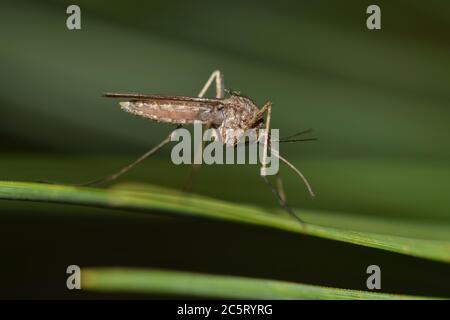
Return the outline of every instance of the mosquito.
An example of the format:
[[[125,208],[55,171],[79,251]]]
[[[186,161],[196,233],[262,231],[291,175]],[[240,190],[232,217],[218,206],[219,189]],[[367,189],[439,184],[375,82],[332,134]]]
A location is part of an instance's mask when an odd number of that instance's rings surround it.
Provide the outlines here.
[[[124,111],[159,122],[177,125],[164,140],[131,163],[111,175],[82,184],[84,186],[96,185],[117,179],[146,158],[154,154],[164,146],[172,141],[171,138],[176,129],[199,121],[208,128],[215,128],[222,135],[223,144],[228,142],[225,133],[229,129],[233,130],[240,129],[243,133],[250,129],[266,128],[265,132],[269,133],[271,117],[272,104],[269,100],[260,108],[249,98],[244,96],[237,92],[225,90],[224,85],[224,77],[220,71],[216,70],[211,75],[199,93],[197,97],[161,95],[151,95],[131,93],[105,93],[104,97],[123,99],[119,104]],[[283,190],[281,178],[277,175],[277,182],[275,187],[270,181],[265,174],[262,177],[278,200],[280,206],[299,222],[304,223],[294,212],[288,204]],[[274,150],[270,152],[277,157],[299,176],[305,185],[311,197],[314,197],[314,193],[306,177],[291,163]],[[283,142],[312,141],[314,138],[297,139],[295,138],[312,130],[306,130],[278,141]],[[270,144],[269,134],[265,134],[264,139],[263,157],[266,157]],[[216,94],[214,98],[204,98],[206,93],[214,82]],[[198,169],[198,165],[193,164],[189,180],[190,182]],[[263,160],[262,167],[266,166]],[[229,96],[225,97],[226,92]]]

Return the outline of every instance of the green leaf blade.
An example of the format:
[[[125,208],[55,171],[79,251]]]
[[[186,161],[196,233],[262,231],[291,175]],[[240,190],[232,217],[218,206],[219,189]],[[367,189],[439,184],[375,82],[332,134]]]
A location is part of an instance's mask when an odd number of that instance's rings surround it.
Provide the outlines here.
[[[199,196],[186,194],[153,186],[147,186],[143,189],[130,186],[105,189],[84,188],[69,186],[22,182],[10,182],[2,181],[0,185],[0,199],[52,202],[121,209],[144,212],[162,211],[173,216],[187,216],[229,221],[267,227],[302,234],[355,244],[442,262],[450,263],[450,241],[444,241],[419,239],[356,231],[310,224],[302,225],[290,218],[279,214],[270,213],[260,208],[235,204]]]
[[[100,268],[87,268],[82,270],[82,289],[95,291],[178,295],[201,297],[240,299],[360,299],[383,300],[414,299],[427,299],[424,297],[378,293],[373,292],[325,287],[281,281],[233,276],[216,275],[153,269]]]

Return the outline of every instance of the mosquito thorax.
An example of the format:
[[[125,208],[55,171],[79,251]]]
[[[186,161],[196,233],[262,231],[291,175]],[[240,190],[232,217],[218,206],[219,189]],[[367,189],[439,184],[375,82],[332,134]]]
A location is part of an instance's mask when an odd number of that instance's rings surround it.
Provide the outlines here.
[[[258,114],[259,110],[255,103],[250,98],[235,94],[232,95],[224,100],[224,106],[221,110],[224,119],[222,123],[218,128],[221,135],[223,143],[234,144],[244,136],[247,130],[254,128],[260,124],[252,122]]]

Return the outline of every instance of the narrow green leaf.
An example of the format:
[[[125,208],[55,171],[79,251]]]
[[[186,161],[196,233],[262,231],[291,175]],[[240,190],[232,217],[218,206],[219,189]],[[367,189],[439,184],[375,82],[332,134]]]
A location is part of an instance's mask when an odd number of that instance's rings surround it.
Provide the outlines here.
[[[234,204],[199,196],[150,186],[144,188],[120,187],[106,189],[84,188],[69,186],[22,182],[0,182],[0,199],[37,201],[74,204],[150,212],[154,210],[159,210],[175,216],[193,216],[214,219],[219,219],[262,226],[360,245],[443,262],[450,262],[450,242],[444,241],[418,239],[347,230],[310,224],[301,225],[290,217],[284,215],[271,213],[260,208]]]
[[[426,299],[423,297],[389,294],[317,286],[281,281],[231,276],[217,275],[149,269],[101,268],[87,268],[82,270],[82,276],[81,285],[83,289],[106,292],[119,292],[180,295],[217,298],[252,299],[371,299],[375,300],[386,299],[392,300],[405,299]]]

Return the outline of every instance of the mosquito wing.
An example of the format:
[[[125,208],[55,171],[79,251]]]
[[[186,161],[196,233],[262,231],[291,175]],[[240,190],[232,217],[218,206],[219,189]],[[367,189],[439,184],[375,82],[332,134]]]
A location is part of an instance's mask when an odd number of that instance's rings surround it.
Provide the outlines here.
[[[185,101],[200,102],[207,103],[213,105],[219,105],[223,103],[224,99],[205,98],[195,97],[181,96],[159,95],[152,95],[132,93],[104,93],[103,96],[113,98],[124,98],[136,100],[156,100],[179,101]]]
[[[190,124],[197,120],[203,123],[210,123],[216,126],[221,124],[223,120],[223,116],[221,110],[224,106],[224,100],[220,99],[215,99],[192,97],[157,95],[149,95],[129,93],[107,93],[103,96],[114,98],[123,98],[127,100],[119,103],[122,109],[133,114],[160,122],[178,124]]]

